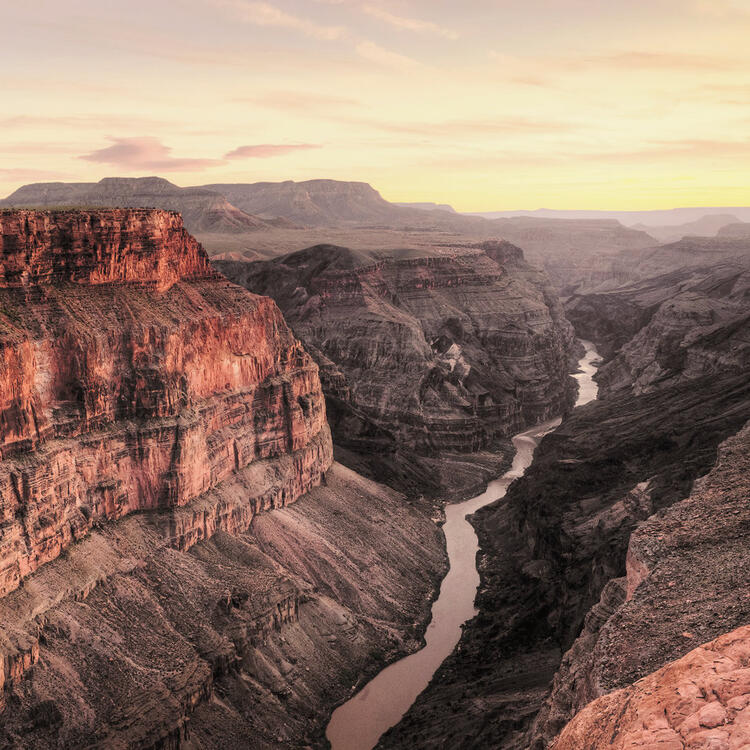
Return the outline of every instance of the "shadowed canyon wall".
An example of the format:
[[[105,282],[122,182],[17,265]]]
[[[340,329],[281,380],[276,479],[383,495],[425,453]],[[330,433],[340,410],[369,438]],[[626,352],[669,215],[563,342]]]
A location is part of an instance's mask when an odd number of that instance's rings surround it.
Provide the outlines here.
[[[525,264],[521,250],[508,243],[489,242],[477,247],[453,247],[429,253],[419,250],[371,252],[321,245],[267,262],[216,262],[218,269],[252,291],[270,295],[278,302],[287,320],[319,364],[335,441],[351,461],[367,461],[375,476],[415,491],[472,491],[497,472],[502,456],[498,452],[509,436],[526,426],[567,411],[574,400],[574,382],[568,375],[573,348],[572,331],[546,275]]]

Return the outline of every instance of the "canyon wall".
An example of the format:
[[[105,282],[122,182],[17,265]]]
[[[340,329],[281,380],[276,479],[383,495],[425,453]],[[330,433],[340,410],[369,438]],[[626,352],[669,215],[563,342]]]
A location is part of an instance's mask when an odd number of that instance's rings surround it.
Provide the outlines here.
[[[288,329],[276,305],[229,283],[212,270],[201,247],[184,231],[179,215],[154,210],[109,210],[92,212],[0,212],[0,351],[3,363],[0,385],[0,508],[0,596],[16,589],[31,572],[54,559],[100,524],[142,510],[169,512],[161,519],[170,526],[173,544],[184,549],[220,529],[246,529],[255,511],[291,502],[318,483],[333,459],[317,367]],[[224,497],[224,482],[247,484],[242,495]],[[264,471],[273,482],[252,485]]]
[[[4,360],[0,388],[0,688],[0,745],[19,748],[74,747],[142,748],[293,747],[321,742],[326,717],[360,677],[419,645],[419,624],[428,616],[432,593],[445,568],[442,541],[429,507],[407,502],[404,497],[335,464],[317,366],[294,337],[273,300],[253,295],[217,274],[176,213],[154,210],[0,211],[0,351]]]
[[[740,573],[747,565],[747,422],[750,418],[750,380],[747,376],[747,266],[742,255],[716,264],[688,264],[608,292],[570,299],[566,307],[579,333],[606,347],[609,358],[596,377],[601,387],[599,400],[574,411],[556,432],[543,439],[527,475],[512,485],[504,502],[481,510],[475,520],[481,544],[479,614],[467,627],[459,647],[401,723],[382,740],[382,747],[416,747],[485,745],[495,747],[542,750],[589,700],[626,686],[686,654],[697,645],[748,623],[750,614]]]
[[[524,427],[567,411],[574,401],[574,382],[568,375],[573,347],[572,331],[546,275],[525,264],[521,250],[507,243],[489,242],[477,247],[453,247],[442,250],[358,251],[332,246],[317,246],[267,262],[216,262],[217,268],[252,291],[274,297],[292,327],[319,364],[335,442],[353,462],[367,462],[376,475],[420,491],[431,488],[436,492],[460,485],[469,492],[496,473],[502,456],[492,455],[510,436]]]

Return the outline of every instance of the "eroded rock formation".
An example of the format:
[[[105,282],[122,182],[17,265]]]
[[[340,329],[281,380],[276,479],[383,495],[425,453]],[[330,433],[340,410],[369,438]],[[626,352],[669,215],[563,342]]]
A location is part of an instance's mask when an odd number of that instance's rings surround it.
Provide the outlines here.
[[[636,747],[651,747],[666,750],[702,750],[708,748],[740,749],[750,745],[750,627],[745,626],[701,646],[675,662],[666,666],[632,686],[600,698],[591,704],[572,721],[553,745],[554,750],[598,750],[605,747],[621,750]]]
[[[5,365],[1,384],[0,539],[0,746],[27,748],[295,747],[321,741],[324,719],[358,679],[388,659],[415,648],[444,562],[439,531],[429,511],[333,462],[318,368],[289,330],[274,302],[235,286],[212,270],[201,247],[186,233],[178,216],[161,210],[0,212],[0,346]],[[305,494],[304,509],[289,505]]]
[[[201,247],[185,232],[178,214],[148,210],[111,210],[91,212],[0,212],[0,347],[3,363],[0,391],[0,498],[3,522],[0,540],[0,596],[18,587],[26,576],[88,534],[95,525],[141,510],[170,510],[174,545],[186,548],[220,528],[232,531],[248,527],[254,511],[293,501],[318,482],[333,458],[316,366],[286,326],[276,304],[232,285],[212,271]],[[232,500],[223,496],[223,481],[246,483],[247,495]],[[274,462],[275,481],[251,486],[258,472],[270,471],[263,462]]]
[[[741,571],[747,566],[748,431],[741,431],[750,417],[750,380],[747,376],[747,267],[735,244],[720,263],[707,265],[701,249],[697,261],[610,292],[573,298],[566,306],[580,334],[602,344],[611,360],[599,370],[600,399],[575,411],[557,431],[544,439],[527,474],[510,488],[505,502],[477,513],[477,529],[481,541],[479,615],[467,628],[458,651],[445,664],[401,724],[384,738],[382,747],[431,747],[442,743],[460,747],[466,737],[477,746],[542,750],[589,700],[632,683],[705,642],[750,621],[750,613]]]
[[[466,481],[472,489],[497,471],[497,460],[485,452],[524,427],[567,411],[574,399],[574,384],[568,374],[573,344],[571,331],[547,276],[524,263],[522,251],[509,243],[488,242],[479,247],[462,247],[429,253],[407,250],[376,253],[320,245],[268,262],[217,262],[218,269],[256,293],[268,294],[278,302],[291,326],[319,364],[336,444],[380,465],[375,467],[376,476],[401,476],[406,485],[418,473],[414,486],[431,485],[436,490]],[[436,461],[435,457],[460,456],[450,464]]]

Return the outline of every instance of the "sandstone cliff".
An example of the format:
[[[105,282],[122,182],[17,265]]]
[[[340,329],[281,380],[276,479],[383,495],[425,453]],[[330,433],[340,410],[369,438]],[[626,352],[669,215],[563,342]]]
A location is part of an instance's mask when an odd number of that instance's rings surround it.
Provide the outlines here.
[[[200,245],[184,230],[179,216],[162,210],[0,211],[0,348],[4,363],[0,385],[0,572],[0,746],[17,748],[81,747],[134,748],[295,747],[320,741],[325,718],[358,679],[388,659],[415,648],[444,559],[439,530],[424,509],[332,462],[332,449],[317,367],[287,326],[274,302],[235,286],[212,270]],[[305,493],[304,507],[288,507]]]
[[[600,698],[590,705],[571,722],[554,745],[554,750],[597,750],[605,747],[621,750],[636,747],[651,747],[666,750],[741,749],[750,746],[750,627],[745,626],[700,647],[630,687]]]
[[[468,482],[472,489],[497,471],[497,459],[486,452],[524,427],[566,411],[574,400],[574,384],[568,373],[573,344],[572,333],[547,276],[525,264],[521,250],[509,244],[495,242],[476,247],[461,247],[428,253],[412,250],[368,252],[332,246],[317,246],[264,263],[217,262],[217,267],[235,281],[278,302],[291,326],[318,362],[336,444],[363,457],[377,475],[410,487],[439,489]],[[456,459],[447,465],[436,457]]]
[[[56,557],[99,524],[141,510],[171,511],[172,543],[184,549],[218,529],[246,528],[256,510],[291,502],[318,482],[331,462],[331,446],[316,366],[287,328],[274,302],[250,295],[212,272],[203,250],[184,230],[179,216],[158,210],[114,210],[91,212],[0,212],[0,348],[3,364],[0,386],[0,499],[3,523],[0,535],[0,596],[18,587],[25,576]],[[243,482],[272,466],[275,481],[234,500],[222,497],[222,482]]]

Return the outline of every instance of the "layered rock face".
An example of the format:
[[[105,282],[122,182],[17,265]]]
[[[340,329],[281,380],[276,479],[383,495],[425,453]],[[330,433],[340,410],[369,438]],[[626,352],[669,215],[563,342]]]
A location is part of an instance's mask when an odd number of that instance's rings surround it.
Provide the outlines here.
[[[0,213],[0,345],[6,365],[1,386],[3,459],[0,463],[0,568],[0,746],[19,748],[80,747],[135,748],[296,747],[321,743],[325,719],[359,677],[419,645],[418,624],[428,616],[431,596],[444,568],[442,540],[429,511],[333,462],[318,368],[291,333],[274,302],[233,285],[210,268],[202,249],[184,230],[178,215],[150,210]]]
[[[333,707],[348,696],[354,683],[420,643],[416,624],[429,614],[430,595],[444,568],[439,530],[429,517],[399,495],[334,463],[324,485],[313,488],[300,503],[256,515],[249,530],[230,535],[222,530],[186,551],[174,548],[158,514],[138,514],[95,528],[87,538],[28,578],[25,586],[0,599],[2,661],[5,683],[0,710],[0,745],[41,750],[52,747],[163,748],[258,748],[265,750],[323,745],[323,729]],[[225,493],[243,499],[272,474]]]
[[[0,387],[0,479],[3,525],[0,540],[0,595],[15,589],[24,577],[86,535],[94,525],[137,511],[183,509],[172,518],[174,543],[184,549],[219,528],[246,528],[255,510],[292,501],[318,482],[331,462],[331,446],[316,366],[286,326],[273,301],[253,296],[214,274],[202,249],[185,231],[178,215],[149,209],[86,212],[1,212],[0,346],[4,365]],[[190,505],[248,469],[255,474],[264,461],[277,461],[277,481],[233,502],[217,498],[190,511]]]
[[[421,251],[360,252],[333,246],[317,246],[268,262],[246,263],[218,262],[216,266],[233,280],[254,291],[275,297],[293,329],[319,363],[336,444],[377,461],[391,461],[385,473],[393,474],[393,465],[415,464],[416,456],[481,453],[524,427],[568,410],[574,398],[574,383],[568,375],[572,344],[572,333],[546,276],[525,264],[521,250],[507,243],[488,243],[478,248],[462,247],[426,255]],[[422,481],[435,481],[437,464],[424,471]]]
[[[638,393],[712,374],[719,375],[745,372],[750,361],[749,327],[750,323],[750,245],[745,241],[732,247],[731,253],[741,253],[730,258],[719,257],[707,265],[703,254],[675,270],[634,282],[606,293],[575,296],[566,302],[566,312],[579,334],[601,343],[603,354],[611,358],[599,372],[598,380],[604,394],[627,389]]]
[[[600,385],[599,400],[575,411],[556,432],[543,440],[528,473],[511,487],[504,504],[479,511],[477,524],[481,545],[479,615],[466,630],[458,653],[450,658],[401,724],[383,740],[383,747],[429,747],[441,743],[460,746],[464,736],[477,745],[542,750],[591,699],[624,687],[679,658],[698,645],[749,622],[750,610],[740,573],[747,565],[748,431],[739,432],[750,417],[750,381],[747,376],[748,268],[742,245],[692,241],[651,254],[671,269],[605,293],[576,296],[565,307],[580,336],[593,339],[609,358],[596,377]],[[706,264],[707,251],[718,261]]]

